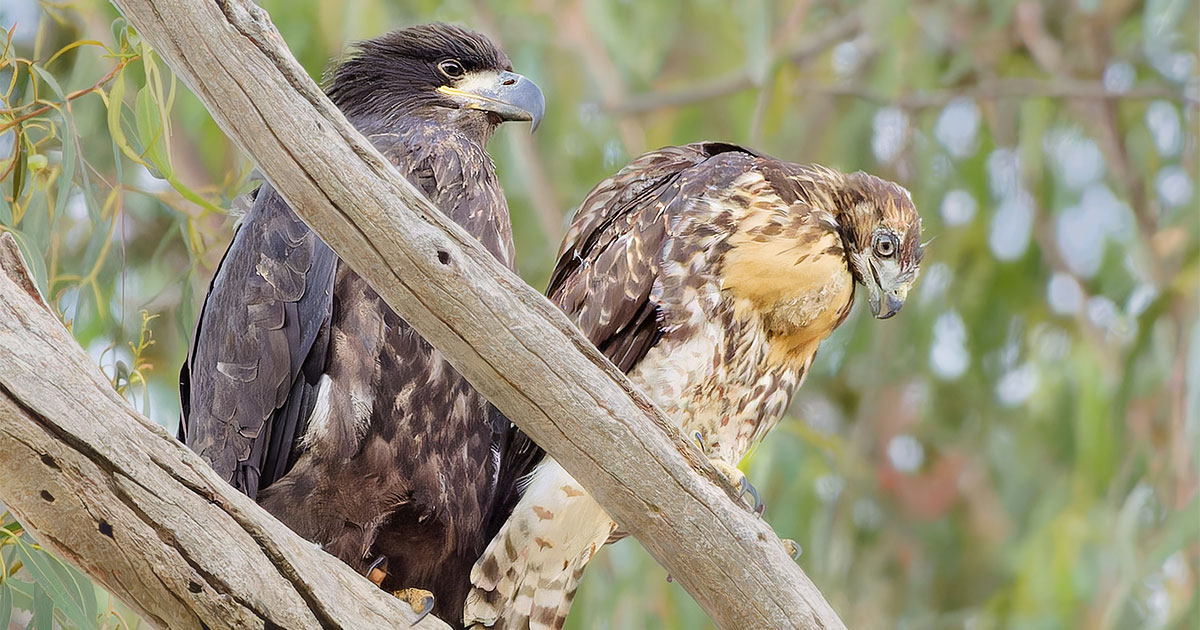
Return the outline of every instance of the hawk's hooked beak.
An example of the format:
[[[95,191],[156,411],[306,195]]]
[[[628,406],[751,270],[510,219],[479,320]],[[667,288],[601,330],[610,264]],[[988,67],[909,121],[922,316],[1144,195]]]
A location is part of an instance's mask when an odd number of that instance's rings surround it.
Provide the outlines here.
[[[544,114],[545,102],[543,93],[535,83],[522,75],[511,72],[482,72],[471,74],[458,81],[455,86],[440,86],[438,91],[452,98],[462,107],[493,113],[503,121],[531,121],[531,131],[536,129]]]
[[[869,302],[874,316],[879,319],[887,319],[895,315],[905,303],[908,287],[904,286],[887,292],[882,292],[872,287]]]
[[[870,307],[874,316],[879,319],[887,319],[895,315],[903,306],[912,283],[912,279],[901,281],[896,277],[894,265],[886,266],[883,270],[877,269],[875,265],[871,264],[871,270],[873,275],[872,282],[867,283]]]

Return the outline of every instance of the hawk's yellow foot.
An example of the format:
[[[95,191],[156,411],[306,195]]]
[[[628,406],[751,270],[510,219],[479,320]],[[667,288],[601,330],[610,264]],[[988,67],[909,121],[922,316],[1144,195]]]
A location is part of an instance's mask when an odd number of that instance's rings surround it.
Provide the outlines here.
[[[786,552],[794,561],[798,561],[802,553],[802,549],[798,543],[791,539],[781,539]]]
[[[730,486],[737,489],[739,499],[749,496],[753,501],[747,503],[756,514],[761,515],[765,507],[756,488],[749,482],[745,474],[739,469],[723,460],[715,458],[710,458],[710,462],[726,480]]]
[[[418,616],[416,620],[413,621],[412,625],[416,625],[432,611],[436,601],[434,595],[428,590],[413,588],[408,588],[392,592],[392,594],[396,597],[407,602]]]

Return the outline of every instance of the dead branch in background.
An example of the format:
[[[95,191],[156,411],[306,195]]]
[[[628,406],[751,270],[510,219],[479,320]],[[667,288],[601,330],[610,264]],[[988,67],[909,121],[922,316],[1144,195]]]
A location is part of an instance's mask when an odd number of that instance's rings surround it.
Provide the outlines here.
[[[602,108],[605,112],[620,116],[635,115],[655,110],[673,108],[719,98],[757,86],[757,79],[746,69],[730,75],[674,91],[657,92],[633,96],[623,101],[603,104]],[[793,49],[784,52],[773,63],[787,63],[798,66],[805,64],[839,43],[857,35],[863,27],[861,12],[855,11],[840,17],[829,24],[819,32],[806,39]]]
[[[1110,90],[1100,82],[1063,79],[995,79],[973,86],[931,91],[916,91],[891,94],[873,91],[851,83],[828,85],[805,83],[805,92],[822,95],[857,98],[882,105],[888,105],[911,110],[943,107],[958,99],[969,99],[978,101],[1047,98],[1095,101],[1112,100],[1141,100],[1164,99],[1194,106],[1200,103],[1190,99],[1181,91],[1164,85],[1146,84],[1119,91]]]

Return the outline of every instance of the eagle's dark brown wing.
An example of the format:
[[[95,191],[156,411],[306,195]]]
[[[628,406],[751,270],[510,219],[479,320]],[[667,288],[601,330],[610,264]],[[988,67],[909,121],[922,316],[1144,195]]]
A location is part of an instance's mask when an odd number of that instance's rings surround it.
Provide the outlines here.
[[[189,356],[180,373],[182,412],[179,434],[188,446],[210,461],[216,471],[237,488],[252,497],[286,473],[295,459],[294,441],[303,433],[315,400],[315,387],[324,365],[336,259],[332,251],[301,221],[269,185],[264,185],[219,267],[203,305]]]
[[[671,206],[688,183],[686,171],[719,154],[731,152],[755,153],[734,144],[706,142],[670,147],[645,154],[595,187],[581,204],[566,235],[546,293],[549,299],[565,311],[582,331],[621,371],[628,371],[654,346],[661,334],[657,310],[650,297],[655,280],[660,274],[660,253],[669,228]]]

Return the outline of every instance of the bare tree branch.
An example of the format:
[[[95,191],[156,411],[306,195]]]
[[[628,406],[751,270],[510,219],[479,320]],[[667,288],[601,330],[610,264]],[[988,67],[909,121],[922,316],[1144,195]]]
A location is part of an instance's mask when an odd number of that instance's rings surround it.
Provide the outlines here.
[[[969,87],[931,91],[916,91],[891,94],[872,91],[856,84],[825,85],[806,83],[803,89],[808,93],[857,98],[884,105],[892,105],[906,109],[923,109],[941,107],[956,99],[967,98],[983,101],[1009,99],[1052,98],[1098,101],[1111,100],[1138,100],[1165,99],[1194,106],[1200,103],[1190,98],[1182,91],[1164,85],[1148,84],[1136,86],[1120,92],[1109,90],[1101,82],[1066,79],[1048,79],[1020,78],[1016,79],[997,79]]]
[[[678,90],[637,95],[623,101],[601,104],[602,109],[608,113],[619,115],[633,115],[655,110],[689,105],[729,95],[756,86],[755,79],[748,69],[730,75]],[[785,52],[770,65],[783,62],[798,66],[804,65],[835,45],[856,35],[864,27],[860,12],[855,11],[836,19],[819,32],[808,38],[794,48]]]
[[[229,136],[244,149],[295,210],[420,333],[438,347],[474,385],[550,452],[685,587],[721,628],[843,628],[841,621],[791,558],[768,525],[738,504],[701,453],[547,301],[489,255],[469,234],[439,213],[352,127],[297,64],[263,10],[246,0],[115,0],[126,17],[203,102]],[[260,514],[250,501],[213,492],[214,504],[199,501],[212,491],[213,475],[196,469],[196,461],[158,430],[159,451],[138,450],[137,417],[57,425],[60,416],[81,415],[104,398],[78,400],[51,375],[48,356],[12,374],[8,339],[46,334],[18,319],[0,348],[0,384],[19,404],[5,406],[4,418],[34,416],[33,427],[17,435],[0,429],[2,447],[20,456],[13,477],[49,482],[56,478],[39,457],[47,445],[64,442],[83,450],[79,466],[97,451],[114,482],[108,491],[131,494],[133,503],[118,502],[113,510],[148,510],[188,531],[187,553],[170,553],[179,537],[145,526],[120,541],[125,570],[115,573],[86,559],[104,542],[83,525],[95,522],[82,506],[68,510],[83,533],[62,530],[59,548],[95,576],[149,593],[133,602],[160,612],[156,619],[174,621],[169,611],[190,612],[189,601],[171,601],[192,572],[224,570],[229,607],[285,617],[282,627],[368,627],[341,617],[351,606],[338,589],[309,590],[267,611],[258,602],[292,576],[302,542],[294,537],[265,538],[269,532],[238,520],[244,513]],[[219,543],[236,539],[238,549],[260,544],[267,556],[257,563],[238,562],[234,573],[224,566],[234,561]],[[38,495],[0,486],[3,499],[19,514],[30,514]],[[160,498],[170,480],[190,486],[197,499],[180,505]],[[151,483],[133,484],[123,472],[135,464],[147,468]],[[312,585],[323,587],[345,572],[328,559],[324,570],[334,578]],[[59,531],[44,519],[29,523],[36,533]],[[186,465],[177,479],[163,470],[176,460]],[[209,528],[210,519],[230,520],[242,527]],[[67,487],[68,496],[86,489],[78,484]],[[46,342],[61,348],[67,341],[60,337]]]
[[[559,191],[550,176],[538,146],[531,134],[518,134],[511,139],[516,162],[523,165],[520,176],[525,184],[526,193],[545,239],[554,244],[561,239],[565,227],[563,206],[559,200]],[[496,26],[496,17],[490,6],[482,0],[472,0],[472,6],[477,22],[475,26],[490,37],[503,49],[505,45]]]

